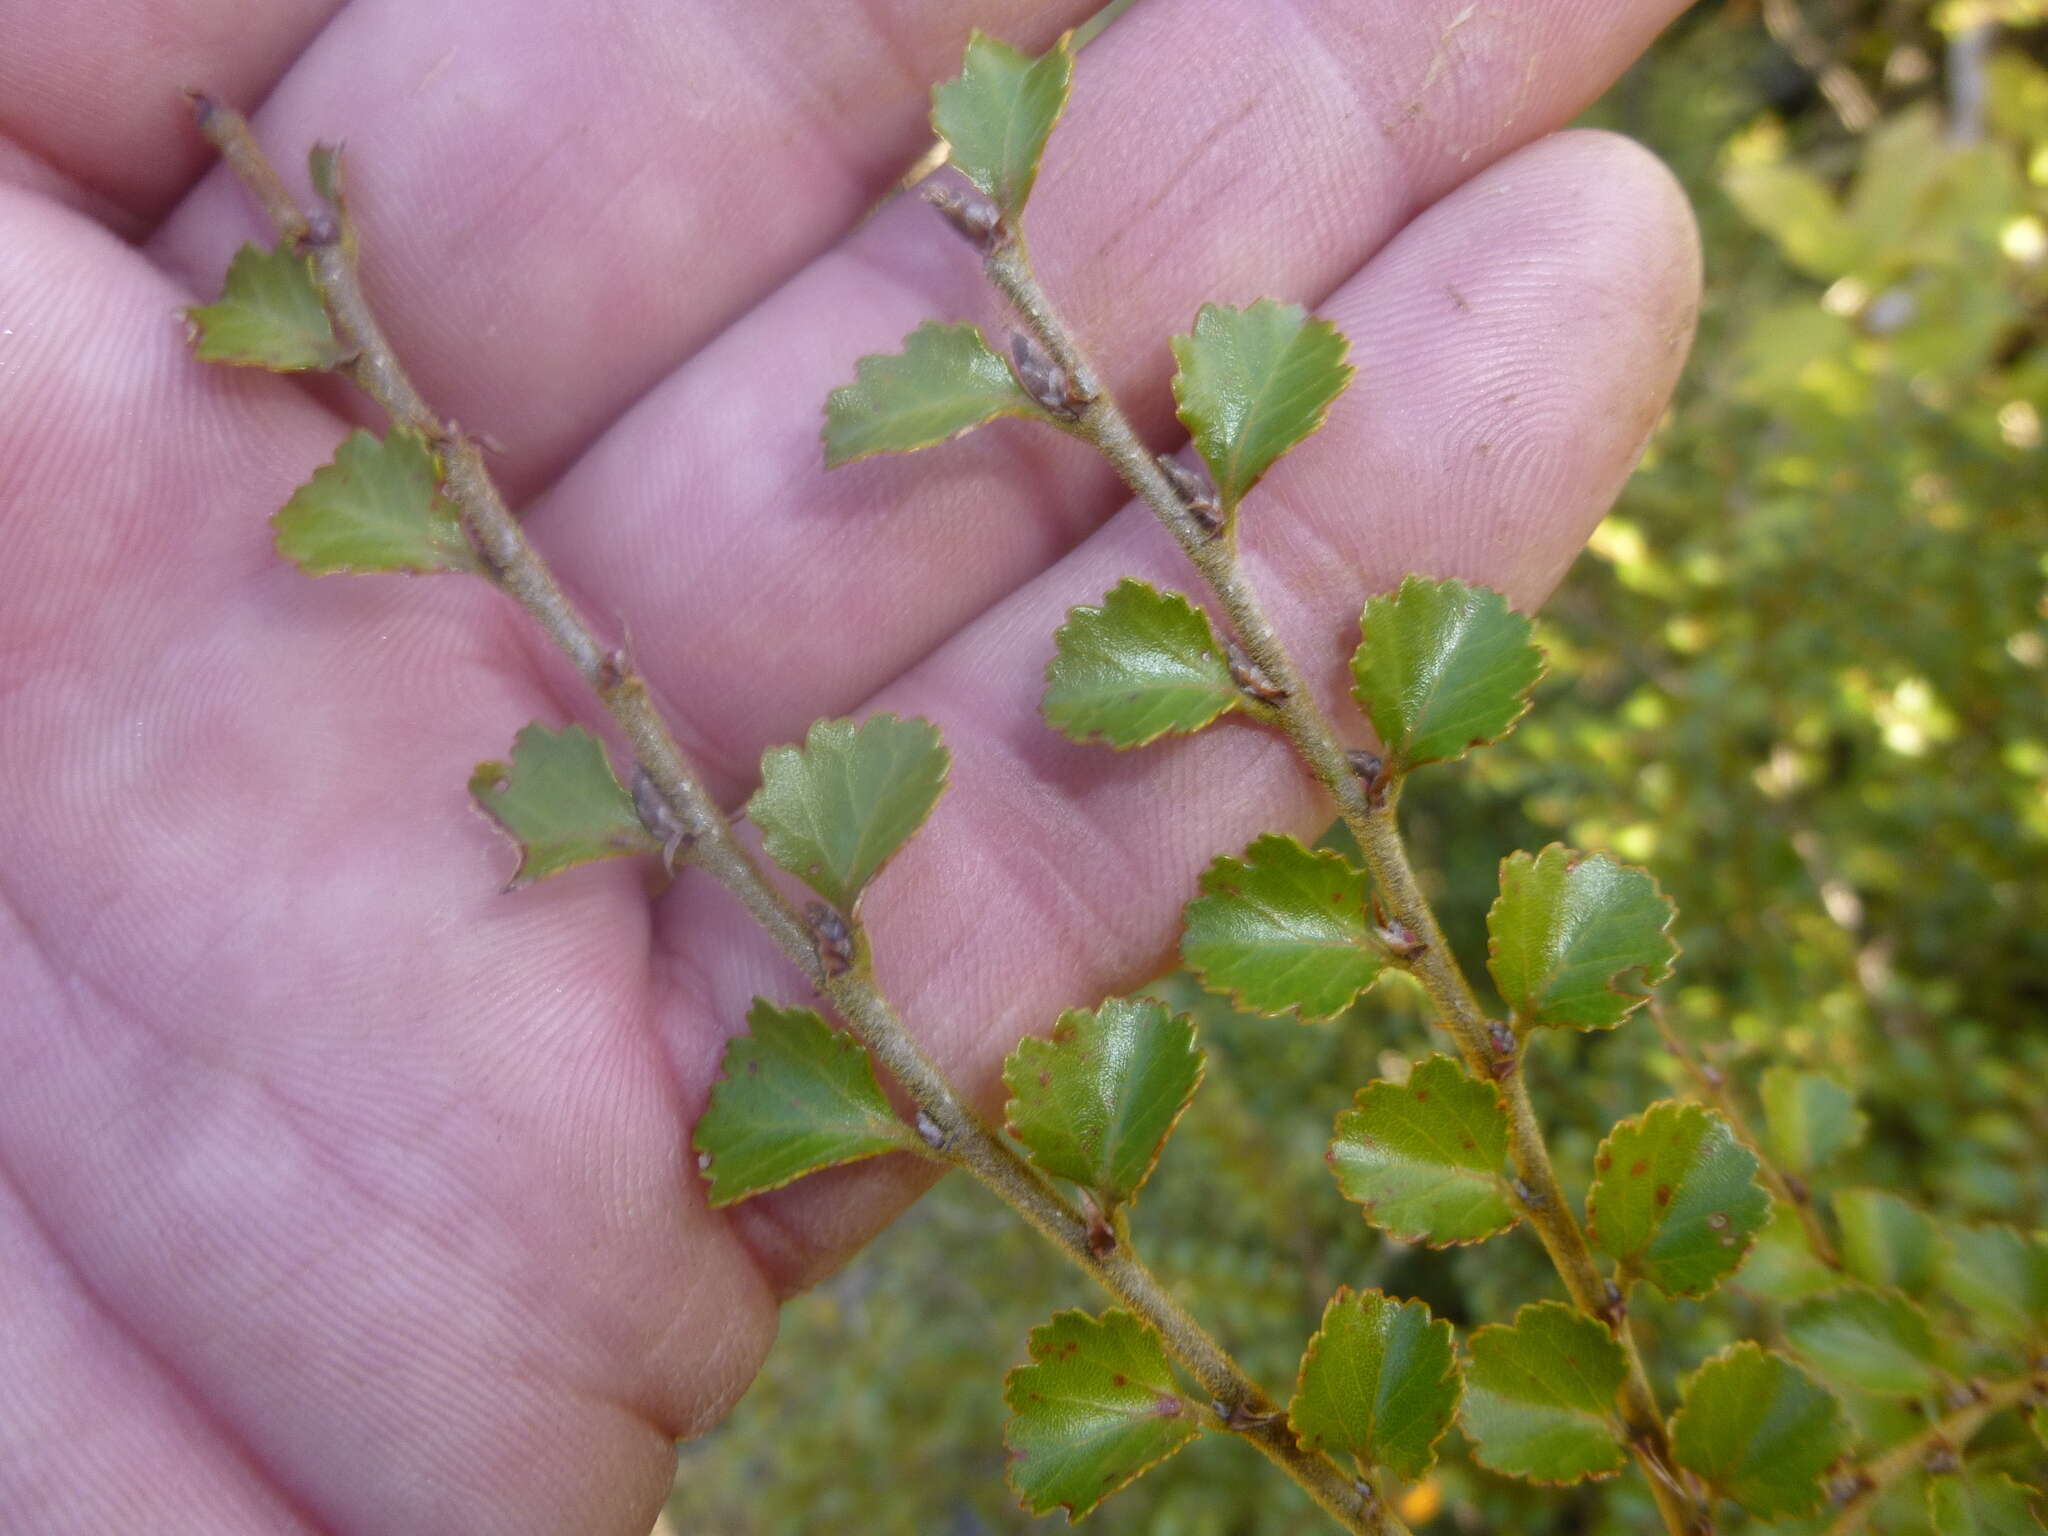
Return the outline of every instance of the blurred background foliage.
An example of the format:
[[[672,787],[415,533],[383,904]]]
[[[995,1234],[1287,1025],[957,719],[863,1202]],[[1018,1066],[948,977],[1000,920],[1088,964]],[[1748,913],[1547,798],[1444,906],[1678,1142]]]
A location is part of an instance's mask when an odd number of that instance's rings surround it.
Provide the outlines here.
[[[1587,118],[1645,141],[1669,161],[1693,195],[1708,253],[1705,303],[1693,365],[1643,467],[1542,620],[1555,669],[1516,735],[1462,767],[1422,776],[1406,805],[1452,937],[1477,958],[1500,855],[1558,839],[1649,865],[1678,903],[1685,958],[1667,993],[1671,1017],[1751,1105],[1762,1068],[1791,1062],[1852,1086],[1871,1122],[1843,1180],[1908,1194],[1943,1218],[2043,1222],[2048,1066],[2048,482],[2041,449],[2048,394],[2048,37],[2039,0],[1936,6],[1889,0],[1727,0],[1689,12]],[[954,1179],[826,1287],[791,1304],[769,1367],[725,1428],[682,1450],[670,1519],[688,1536],[773,1536],[821,1530],[985,1536],[1033,1527],[1004,1487],[999,1376],[1052,1309],[1099,1300],[989,1198]],[[1290,1388],[1301,1345],[1338,1283],[1418,1295],[1463,1327],[1557,1288],[1525,1233],[1449,1253],[1407,1249],[1370,1232],[1329,1183],[1321,1157],[1332,1118],[1363,1082],[1435,1047],[1416,993],[1385,984],[1333,1027],[1244,1019],[1170,978],[1162,990],[1200,1018],[1211,1072],[1134,1219],[1151,1261],[1267,1384]],[[1164,1536],[1251,1536],[1322,1528],[1294,1491],[1240,1444],[1210,1439],[1105,1505],[1094,1527]],[[1582,1189],[1595,1141],[1613,1121],[1683,1086],[1642,1015],[1619,1037],[1544,1040],[1529,1063],[1567,1183]],[[1655,1528],[1638,1478],[1561,1492],[1530,1490],[1472,1469],[1453,1432],[1437,1476],[1403,1495],[1405,1512],[1436,1532],[1631,1533]],[[1661,1390],[1737,1332],[1771,1335],[1772,1298],[1800,1285],[1798,1256],[1766,1244],[1736,1287],[1707,1303],[1638,1303]],[[1924,1530],[1917,1491],[1882,1508],[1871,1530]],[[2039,1457],[1991,1432],[1989,1454]]]

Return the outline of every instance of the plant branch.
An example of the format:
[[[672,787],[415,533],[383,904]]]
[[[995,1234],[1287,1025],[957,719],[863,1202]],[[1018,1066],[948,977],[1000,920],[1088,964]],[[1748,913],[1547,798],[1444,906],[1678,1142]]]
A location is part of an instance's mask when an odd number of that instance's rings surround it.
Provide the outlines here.
[[[1886,1489],[1917,1470],[1936,1470],[1945,1459],[1953,1463],[1988,1419],[2033,1397],[2048,1395],[2048,1382],[2037,1376],[2027,1376],[1980,1387],[1972,1400],[1848,1475],[1846,1481],[1855,1491],[1840,1510],[1825,1536],[1851,1536],[1862,1529]]]
[[[366,299],[344,217],[301,211],[238,113],[194,94],[199,128],[257,198],[280,238],[306,251],[338,336],[352,354],[347,372],[397,423],[422,434],[444,458],[444,492],[456,508],[492,582],[517,601],[573,664],[622,730],[642,774],[683,828],[682,859],[705,870],[736,897],[916,1104],[925,1138],[940,1158],[972,1175],[1160,1335],[1167,1349],[1214,1400],[1215,1424],[1247,1438],[1354,1536],[1410,1536],[1405,1525],[1329,1457],[1300,1449],[1283,1412],[1168,1292],[1123,1240],[1098,1253],[1099,1233],[1018,1151],[966,1106],[884,996],[866,964],[828,967],[814,926],[755,861],[680,746],[625,652],[604,645],[533,547],[490,476],[479,441],[433,411],[410,380]]]
[[[1656,1027],[1668,1051],[1681,1063],[1700,1095],[1722,1115],[1736,1136],[1756,1158],[1759,1176],[1772,1194],[1792,1208],[1798,1218],[1813,1257],[1830,1269],[1840,1270],[1843,1263],[1815,1208],[1810,1187],[1802,1178],[1784,1173],[1772,1161],[1728,1085],[1726,1074],[1700,1057],[1669,1020],[1660,1000],[1653,999],[1648,1006]]]
[[[1420,938],[1421,948],[1403,962],[1423,985],[1471,1071],[1499,1082],[1509,1112],[1511,1155],[1524,1191],[1520,1203],[1578,1309],[1610,1326],[1624,1350],[1629,1370],[1621,1398],[1629,1439],[1671,1536],[1686,1536],[1701,1528],[1701,1512],[1679,1483],[1660,1410],[1619,1298],[1610,1292],[1556,1176],[1516,1058],[1504,1076],[1489,1024],[1409,864],[1395,816],[1398,788],[1370,784],[1360,774],[1241,569],[1234,519],[1221,529],[1193,513],[1085,358],[1036,277],[1021,232],[993,241],[984,259],[986,274],[1049,356],[1066,372],[1082,405],[1075,431],[1093,443],[1181,546],[1225,611],[1242,649],[1271,686],[1272,715],[1314,778],[1331,794],[1344,821],[1356,837],[1390,915]]]

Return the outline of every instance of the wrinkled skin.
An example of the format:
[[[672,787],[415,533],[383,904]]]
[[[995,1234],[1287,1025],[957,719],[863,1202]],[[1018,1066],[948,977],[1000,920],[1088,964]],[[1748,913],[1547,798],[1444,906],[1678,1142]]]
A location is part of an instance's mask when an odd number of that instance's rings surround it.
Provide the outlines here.
[[[629,639],[722,797],[738,802],[759,752],[821,715],[889,708],[936,719],[955,749],[954,789],[869,901],[882,977],[934,1054],[987,1102],[1013,1039],[1156,968],[1199,867],[1273,825],[1309,831],[1327,814],[1277,744],[1242,724],[1124,756],[1064,743],[1033,716],[1051,630],[1127,572],[1185,585],[1177,554],[1081,444],[1010,422],[933,453],[820,472],[822,397],[926,317],[991,317],[970,253],[913,199],[861,217],[922,147],[925,89],[955,68],[968,19],[1040,47],[1091,2],[877,0],[820,9],[737,0],[613,0],[597,6],[317,0],[0,0],[0,1250],[0,1529],[29,1532],[644,1532],[669,1481],[671,1439],[710,1426],[750,1380],[773,1336],[777,1299],[838,1265],[924,1186],[921,1171],[886,1158],[729,1214],[707,1212],[686,1139],[751,994],[801,1002],[805,988],[719,889],[693,874],[656,900],[627,863],[501,895],[512,854],[464,801],[465,774],[530,718],[588,717],[591,706],[506,601],[461,578],[306,580],[274,559],[265,520],[364,408],[333,390],[191,362],[175,310],[206,295],[258,219],[189,130],[175,88],[199,85],[243,106],[292,170],[314,138],[345,138],[373,294],[430,399],[503,445],[502,475],[536,539],[602,624]],[[1555,133],[1680,9],[1672,0],[1144,0],[1085,57],[1030,218],[1045,278],[1157,447],[1174,443],[1165,341],[1204,299],[1310,301],[1352,335],[1358,383],[1246,509],[1247,556],[1283,630],[1334,702],[1362,597],[1412,569],[1491,582],[1528,607],[1550,591],[1629,470],[1682,364],[1697,296],[1696,242],[1679,192],[1643,151],[1604,135]]]

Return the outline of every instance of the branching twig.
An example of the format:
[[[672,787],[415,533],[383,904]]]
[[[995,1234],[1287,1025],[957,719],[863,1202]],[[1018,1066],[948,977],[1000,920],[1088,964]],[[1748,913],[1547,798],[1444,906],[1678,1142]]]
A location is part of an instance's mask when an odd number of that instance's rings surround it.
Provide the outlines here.
[[[1034,1167],[965,1105],[881,993],[868,966],[827,967],[812,925],[754,860],[677,742],[629,659],[600,640],[535,551],[492,480],[477,440],[434,412],[411,382],[368,303],[359,279],[353,241],[339,214],[307,214],[292,197],[239,114],[195,94],[198,125],[263,207],[280,238],[306,251],[338,337],[351,355],[346,371],[397,422],[432,442],[444,461],[444,487],[494,584],[521,604],[583,676],[625,735],[641,772],[682,830],[680,858],[705,870],[735,895],[913,1101],[936,1158],[971,1174],[1157,1332],[1170,1353],[1226,1412],[1203,1422],[1239,1434],[1272,1460],[1346,1530],[1360,1536],[1408,1536],[1407,1527],[1327,1456],[1304,1451],[1270,1397],[1182,1308],[1123,1240],[1100,1253],[1088,1222]]]
[[[1398,787],[1384,793],[1361,777],[1241,570],[1233,529],[1220,530],[1190,509],[1084,357],[1036,278],[1022,235],[1013,231],[993,243],[985,258],[986,273],[1044,350],[1074,384],[1074,398],[1083,401],[1074,430],[1093,443],[1180,544],[1222,606],[1245,654],[1270,686],[1270,712],[1312,775],[1328,790],[1365,856],[1388,912],[1421,941],[1404,962],[1423,985],[1470,1071],[1491,1078],[1496,1059],[1487,1019],[1448,944],[1409,864],[1395,816]],[[1671,1536],[1688,1536],[1700,1527],[1700,1513],[1680,1487],[1660,1411],[1628,1323],[1611,1305],[1606,1285],[1555,1174],[1522,1074],[1516,1070],[1500,1084],[1509,1113],[1511,1155],[1527,1196],[1520,1203],[1578,1308],[1613,1328],[1629,1366],[1622,1399],[1628,1437]]]
[[[1763,0],[1763,13],[1767,32],[1815,81],[1845,129],[1858,135],[1873,126],[1878,114],[1877,103],[1859,77],[1838,58],[1809,23],[1794,0]]]
[[[1844,1484],[1854,1490],[1829,1527],[1826,1536],[1851,1536],[1861,1529],[1885,1491],[1901,1479],[1947,1457],[1956,1459],[1986,1421],[1995,1415],[2032,1397],[2048,1396],[2048,1382],[2031,1375],[1978,1388],[1975,1398],[1845,1477]]]

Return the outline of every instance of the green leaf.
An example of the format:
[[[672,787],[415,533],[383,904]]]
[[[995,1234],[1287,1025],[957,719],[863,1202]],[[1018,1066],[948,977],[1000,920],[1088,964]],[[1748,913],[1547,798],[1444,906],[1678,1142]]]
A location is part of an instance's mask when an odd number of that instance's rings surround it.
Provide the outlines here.
[[[2048,1243],[2004,1225],[1949,1229],[1940,1263],[1941,1288],[1991,1327],[2018,1339],[2035,1339],[2048,1332]]]
[[[1017,384],[1008,364],[990,348],[976,325],[925,322],[906,337],[902,353],[859,358],[854,382],[830,392],[823,431],[827,469],[877,454],[910,452],[943,442],[1003,416],[1049,417]]]
[[[733,1038],[725,1051],[722,1076],[693,1134],[701,1169],[709,1176],[709,1202],[715,1209],[785,1185],[808,1173],[896,1150],[923,1150],[914,1133],[898,1119],[884,1095],[865,1049],[808,1008],[783,1009],[757,997],[748,1013],[748,1032]]]
[[[246,243],[232,259],[219,301],[186,310],[193,333],[194,355],[202,361],[263,368],[283,372],[333,368],[348,356],[335,334],[315,280],[311,259],[284,245],[272,250]]]
[[[1500,740],[1527,709],[1530,691],[1544,672],[1544,653],[1532,642],[1530,621],[1511,610],[1498,592],[1452,580],[1434,582],[1410,575],[1395,594],[1370,598],[1362,615],[1362,642],[1351,661],[1355,697],[1368,716],[1396,774],[1425,763],[1455,760],[1471,748]]]
[[[597,737],[577,725],[558,732],[536,723],[522,728],[515,738],[510,764],[488,760],[474,769],[467,788],[474,799],[519,845],[521,859],[507,888],[527,884],[588,862],[659,851],[659,845],[637,816],[631,797],[618,780]]]
[[[1934,1536],[2038,1536],[2045,1526],[2034,1510],[2040,1494],[2003,1472],[1968,1469],[1930,1479],[1927,1491],[1929,1518]]]
[[[1309,321],[1301,307],[1263,298],[1245,309],[1207,303],[1198,312],[1192,334],[1171,338],[1178,369],[1172,384],[1179,415],[1212,473],[1223,512],[1228,515],[1275,462],[1322,425],[1329,407],[1350,382],[1353,370],[1344,360],[1349,343],[1328,321]]]
[[[1027,1038],[1005,1062],[1003,1078],[1012,1095],[1007,1107],[1008,1127],[1044,1171],[1089,1189],[1105,1212],[1133,1198],[1152,1171],[1165,1142],[1201,1082],[1206,1060],[1194,1043],[1194,1024],[1154,1001],[1111,998],[1094,1011],[1074,1010],[1062,1014],[1049,1040]]]
[[[1005,1400],[1012,1412],[1004,1435],[1012,1453],[1008,1478],[1028,1509],[1037,1514],[1064,1506],[1073,1521],[1187,1443],[1198,1431],[1197,1409],[1180,1395],[1159,1338],[1133,1315],[1114,1309],[1097,1318],[1069,1309],[1031,1332],[1028,1348],[1032,1363],[1013,1369],[1005,1382]]]
[[[440,462],[421,435],[400,427],[381,439],[359,428],[341,444],[332,463],[317,470],[272,518],[277,551],[312,576],[354,571],[478,571],[480,567],[453,505],[440,494]]]
[[[1845,1189],[1834,1192],[1830,1198],[1841,1229],[1842,1257],[1849,1274],[1874,1286],[1896,1288],[1916,1296],[1924,1294],[1933,1282],[1939,1256],[1939,1241],[1934,1223],[1927,1215],[1895,1195],[1876,1189]]]
[[[1677,948],[1667,933],[1676,913],[1648,873],[1597,854],[1588,857],[1553,843],[1537,855],[1517,852],[1502,862],[1500,894],[1488,914],[1490,971],[1519,1024],[1606,1028],[1620,1024],[1670,972]]]
[[[1616,1126],[1599,1147],[1596,1177],[1587,1197],[1589,1235],[1597,1247],[1615,1261],[1623,1279],[1644,1278],[1667,1296],[1703,1296],[1739,1266],[1770,1213],[1770,1196],[1754,1181],[1758,1162],[1719,1115],[1700,1105],[1665,1101]]]
[[[925,820],[945,787],[950,758],[935,727],[925,720],[880,714],[858,723],[849,719],[819,720],[810,727],[804,746],[771,748],[762,756],[761,786],[747,804],[748,815],[760,830],[770,859],[802,880],[842,914],[853,915],[864,888]]]
[[[1508,1119],[1494,1084],[1474,1079],[1451,1057],[1436,1054],[1417,1064],[1405,1084],[1377,1079],[1358,1092],[1354,1107],[1339,1114],[1328,1156],[1343,1195],[1362,1204],[1367,1222],[1399,1238],[1439,1246],[1481,1241],[1513,1226],[1518,1219],[1502,1174],[1508,1139]]]
[[[933,88],[931,125],[948,146],[950,162],[1013,219],[1022,211],[1032,189],[1046,143],[1066,104],[1074,65],[1068,36],[1062,36],[1050,51],[1036,59],[978,30],[970,34],[960,75]]]
[[[1856,258],[1857,239],[1831,190],[1815,174],[1801,166],[1778,161],[1732,165],[1721,176],[1724,189],[1746,218],[1773,239],[1790,262],[1823,281],[1839,277]]]
[[[1760,1090],[1773,1157],[1783,1171],[1810,1179],[1820,1168],[1863,1138],[1867,1122],[1849,1090],[1827,1077],[1782,1065],[1769,1068],[1761,1077]]]
[[[1522,1306],[1512,1325],[1488,1325],[1472,1333],[1461,1420],[1475,1444],[1475,1459],[1492,1470],[1542,1483],[1565,1483],[1611,1475],[1622,1468],[1626,1454],[1613,1411],[1615,1394],[1628,1374],[1623,1351],[1605,1327],[1562,1303],[1547,1301]]]
[[[1049,724],[1077,742],[1099,737],[1117,748],[1139,747],[1165,734],[1194,732],[1244,702],[1206,612],[1177,593],[1164,593],[1137,579],[1124,579],[1095,607],[1075,607],[1055,636],[1055,653],[1047,668],[1042,710]]]
[[[1824,1375],[1850,1388],[1880,1396],[1911,1396],[1934,1391],[1942,1382],[1927,1316],[1903,1295],[1851,1286],[1808,1299],[1791,1309],[1784,1321],[1785,1337],[1792,1348]]]
[[[1698,1475],[1713,1493],[1766,1520],[1814,1512],[1826,1497],[1825,1475],[1846,1450],[1851,1434],[1837,1399],[1790,1362],[1750,1341],[1733,1344],[1705,1362],[1682,1386],[1681,1403],[1670,1425],[1674,1457],[1680,1466]]]
[[[1308,1343],[1288,1416],[1303,1450],[1348,1454],[1364,1467],[1384,1466],[1406,1480],[1420,1478],[1436,1461],[1436,1446],[1455,1414],[1461,1389],[1449,1322],[1432,1319],[1427,1305],[1418,1300],[1397,1302],[1375,1289],[1355,1294],[1343,1287],[1327,1305],[1320,1328]]]
[[[1253,841],[1241,859],[1218,857],[1200,879],[1202,894],[1184,909],[1183,960],[1210,990],[1229,994],[1240,1008],[1268,1015],[1296,1010],[1303,1020],[1330,1019],[1345,1010],[1377,978],[1386,960],[1368,918],[1368,878],[1336,853],[1309,851],[1292,838],[1270,834]]]
[[[1841,1274],[1815,1257],[1797,1213],[1789,1202],[1775,1201],[1768,1221],[1754,1243],[1736,1282],[1744,1291],[1785,1305],[1833,1289],[1841,1283]]]

